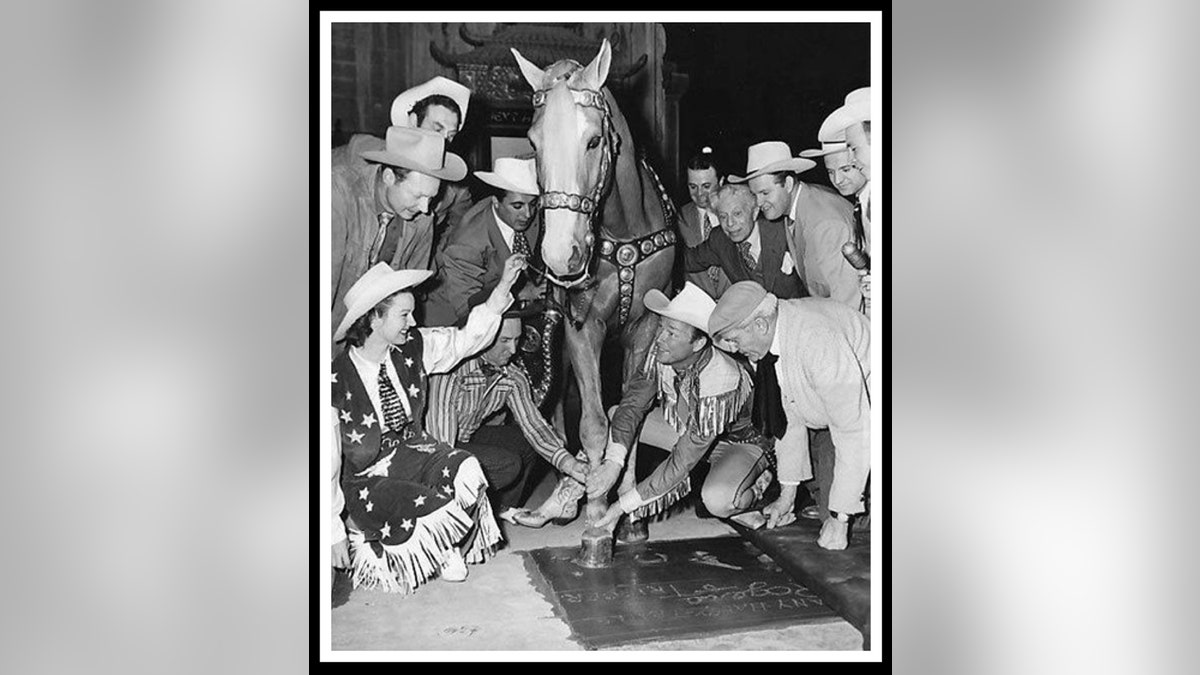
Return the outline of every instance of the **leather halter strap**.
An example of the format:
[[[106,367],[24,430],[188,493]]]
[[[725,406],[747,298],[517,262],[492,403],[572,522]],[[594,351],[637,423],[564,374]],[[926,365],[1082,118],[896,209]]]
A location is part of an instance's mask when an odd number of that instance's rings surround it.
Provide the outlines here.
[[[608,182],[612,159],[617,150],[612,129],[611,111],[602,92],[589,89],[567,88],[577,106],[596,108],[602,112],[601,135],[604,147],[600,167],[600,179],[588,195],[558,191],[549,191],[541,193],[539,200],[539,207],[543,212],[552,209],[566,209],[589,216],[589,227],[596,214],[602,193]],[[549,89],[541,89],[533,94],[532,103],[535,108],[544,106]]]

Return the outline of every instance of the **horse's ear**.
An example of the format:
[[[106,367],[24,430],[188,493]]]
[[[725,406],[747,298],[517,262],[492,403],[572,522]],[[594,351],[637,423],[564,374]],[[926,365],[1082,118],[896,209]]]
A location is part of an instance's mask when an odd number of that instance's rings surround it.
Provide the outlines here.
[[[540,90],[545,79],[545,72],[523,57],[516,48],[510,48],[523,75],[534,91]]]
[[[598,54],[586,68],[583,74],[584,81],[588,83],[589,87],[593,89],[600,89],[604,84],[608,75],[611,63],[611,45],[606,37],[602,43]]]

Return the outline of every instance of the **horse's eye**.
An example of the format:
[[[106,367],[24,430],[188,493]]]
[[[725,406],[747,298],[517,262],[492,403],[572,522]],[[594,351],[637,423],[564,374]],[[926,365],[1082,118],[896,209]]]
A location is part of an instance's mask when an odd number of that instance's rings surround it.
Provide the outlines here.
[[[588,142],[587,147],[589,150],[597,148],[599,145],[601,140],[599,135],[595,136]]]

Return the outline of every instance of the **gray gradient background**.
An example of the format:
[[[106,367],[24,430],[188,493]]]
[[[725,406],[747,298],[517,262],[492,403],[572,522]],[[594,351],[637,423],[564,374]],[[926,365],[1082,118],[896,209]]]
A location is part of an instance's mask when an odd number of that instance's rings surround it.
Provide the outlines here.
[[[311,285],[309,26],[303,5],[276,1],[168,6],[147,2],[41,2],[9,15],[0,30],[4,82],[0,273],[7,312],[2,419],[8,438],[2,490],[8,532],[0,671],[17,673],[302,672],[309,653],[309,473]],[[892,16],[890,155],[890,367],[893,658],[899,673],[1193,673],[1196,442],[1187,401],[1194,400],[1193,189],[1186,186],[1194,141],[1195,86],[1194,6],[1184,2],[905,2]]]

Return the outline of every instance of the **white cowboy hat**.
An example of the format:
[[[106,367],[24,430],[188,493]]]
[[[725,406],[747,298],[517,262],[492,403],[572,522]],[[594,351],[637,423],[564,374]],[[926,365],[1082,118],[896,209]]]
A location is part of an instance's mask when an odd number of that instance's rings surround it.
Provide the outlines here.
[[[443,76],[436,76],[430,80],[405,91],[395,97],[391,110],[392,125],[405,127],[409,126],[409,114],[413,107],[422,100],[432,95],[439,94],[449,97],[457,103],[461,112],[457,131],[461,129],[466,117],[471,91],[466,87]]]
[[[816,163],[811,160],[792,156],[790,148],[786,143],[777,141],[769,141],[753,145],[748,148],[747,173],[746,177],[729,176],[728,181],[735,183],[742,183],[760,175],[777,172],[788,171],[799,173],[815,167]]]
[[[849,150],[849,146],[845,140],[844,133],[841,133],[838,140],[830,142],[822,142],[822,147],[818,149],[808,149],[800,152],[799,156],[808,158],[823,157],[827,155]]]
[[[706,332],[710,316],[717,303],[706,292],[691,282],[686,282],[684,288],[670,301],[660,290],[654,289],[647,291],[643,301],[646,308],[665,317],[681,321]]]
[[[536,163],[535,158],[521,159],[509,157],[495,159],[493,172],[475,171],[474,175],[484,182],[499,189],[527,195],[539,195],[540,191],[537,180]]]
[[[833,112],[823,121],[818,133],[818,141],[834,141],[839,133],[844,139],[844,130],[851,125],[871,119],[870,102],[870,87],[863,87],[850,92],[845,98],[844,105]]]
[[[398,291],[415,286],[426,280],[434,273],[430,270],[394,270],[386,263],[380,262],[365,272],[349,289],[343,299],[347,312],[334,334],[334,342],[341,340],[350,326],[359,318],[364,315],[385,298]]]
[[[421,129],[393,126],[387,130],[385,149],[362,152],[361,156],[367,160],[393,166],[410,169],[441,179],[452,181],[458,181],[465,177],[467,170],[465,162],[457,154],[446,152],[444,137],[437,133]]]

